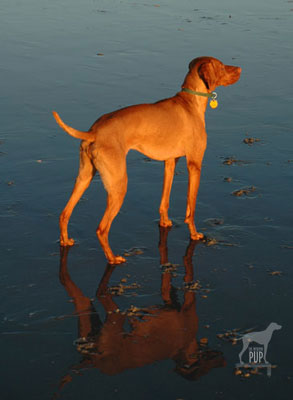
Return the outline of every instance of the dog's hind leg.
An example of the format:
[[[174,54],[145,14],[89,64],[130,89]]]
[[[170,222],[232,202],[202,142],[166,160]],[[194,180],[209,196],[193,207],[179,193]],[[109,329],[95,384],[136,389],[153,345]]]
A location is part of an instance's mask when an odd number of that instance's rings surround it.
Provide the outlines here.
[[[103,154],[102,158],[95,160],[96,166],[99,171],[106,190],[108,194],[106,210],[96,232],[107,259],[110,264],[119,264],[126,261],[124,257],[114,255],[109,245],[108,236],[111,225],[114,219],[118,213],[122,205],[127,189],[127,180],[128,182],[126,167],[126,161],[125,156],[120,155],[118,156],[114,153],[107,157]]]
[[[175,169],[177,163],[179,159],[180,158],[175,158],[177,159],[170,159],[165,161],[164,179],[162,195],[159,211],[160,213],[160,220],[159,225],[162,227],[168,227],[172,226],[172,222],[168,217],[169,200]]]
[[[74,239],[68,237],[68,231],[67,229],[69,220],[74,208],[80,199],[92,180],[96,172],[96,170],[87,152],[88,148],[88,142],[82,142],[80,148],[80,162],[79,173],[76,179],[74,188],[72,192],[71,196],[66,206],[62,212],[59,219],[60,233],[60,246],[72,246],[74,243]]]

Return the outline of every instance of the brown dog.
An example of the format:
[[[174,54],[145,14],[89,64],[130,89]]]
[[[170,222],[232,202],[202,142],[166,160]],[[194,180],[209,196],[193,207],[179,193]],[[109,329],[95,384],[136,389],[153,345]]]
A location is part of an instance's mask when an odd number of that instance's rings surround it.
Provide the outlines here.
[[[169,199],[176,163],[180,157],[186,156],[189,177],[186,214],[185,221],[189,227],[191,239],[198,240],[203,238],[203,234],[197,232],[194,221],[197,194],[199,186],[202,161],[206,147],[207,137],[205,129],[205,112],[209,98],[216,87],[221,85],[225,86],[233,84],[240,78],[241,68],[233,66],[227,66],[215,58],[207,57],[193,59],[189,65],[189,69],[182,86],[182,90],[173,97],[151,104],[143,104],[127,107],[102,116],[92,125],[88,132],[79,131],[65,124],[56,112],[52,112],[58,124],[69,134],[82,140],[80,150],[80,168],[71,197],[60,216],[60,246],[70,246],[74,244],[74,240],[68,238],[67,228],[69,219],[75,206],[89,185],[98,169],[108,195],[106,210],[97,230],[97,235],[109,263],[118,264],[125,261],[124,257],[114,255],[109,245],[108,236],[112,222],[121,208],[127,189],[126,157],[129,150],[134,149],[153,159],[165,162],[165,171],[162,197],[160,207],[160,225],[164,227],[171,226],[172,222],[168,218]]]

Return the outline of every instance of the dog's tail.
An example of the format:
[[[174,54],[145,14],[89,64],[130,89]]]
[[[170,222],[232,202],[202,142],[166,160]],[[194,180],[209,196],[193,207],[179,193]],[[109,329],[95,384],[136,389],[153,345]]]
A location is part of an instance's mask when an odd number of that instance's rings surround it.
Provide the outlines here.
[[[95,138],[93,134],[89,132],[85,132],[77,130],[64,123],[60,117],[57,112],[53,111],[53,115],[56,121],[60,126],[62,128],[69,134],[74,137],[79,139],[84,140],[91,142],[92,142],[96,139]]]

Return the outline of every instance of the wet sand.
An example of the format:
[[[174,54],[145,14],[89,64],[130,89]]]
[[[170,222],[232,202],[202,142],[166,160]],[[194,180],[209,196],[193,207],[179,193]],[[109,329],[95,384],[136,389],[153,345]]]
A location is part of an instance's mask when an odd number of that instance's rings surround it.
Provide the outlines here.
[[[141,398],[192,400],[196,397],[210,399],[291,398],[293,377],[291,355],[292,257],[293,253],[292,210],[293,145],[291,76],[293,15],[291,3],[212,1],[119,2],[91,1],[53,2],[32,0],[16,4],[3,0],[0,7],[1,43],[1,111],[0,149],[1,281],[1,340],[2,344],[1,399],[68,399],[89,398],[116,399]],[[208,147],[205,156],[196,216],[197,227],[208,237],[205,243],[190,243],[184,220],[188,176],[184,159],[179,161],[171,195],[170,216],[175,224],[170,231],[160,231],[157,225],[163,175],[163,163],[146,160],[142,154],[131,152],[128,157],[129,187],[123,207],[112,227],[110,239],[115,253],[126,253],[128,263],[112,268],[108,266],[95,235],[95,229],[105,209],[105,192],[98,176],[73,213],[69,229],[78,244],[68,251],[60,253],[58,238],[58,217],[70,194],[78,168],[78,142],[61,131],[51,116],[53,108],[72,126],[85,130],[103,113],[131,104],[155,101],[172,95],[179,90],[190,60],[200,55],[213,55],[226,63],[242,66],[242,78],[235,86],[217,89],[219,108],[207,112]],[[273,334],[266,357],[272,366],[270,378],[265,368],[235,371],[241,349],[241,335],[250,330],[263,331],[273,321],[283,326]]]

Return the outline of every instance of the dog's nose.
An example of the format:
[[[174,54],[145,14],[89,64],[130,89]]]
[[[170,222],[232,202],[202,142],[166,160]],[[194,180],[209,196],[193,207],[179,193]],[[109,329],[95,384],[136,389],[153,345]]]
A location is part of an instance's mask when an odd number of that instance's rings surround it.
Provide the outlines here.
[[[229,74],[233,74],[240,75],[242,71],[241,67],[235,66],[226,66],[226,70]]]

